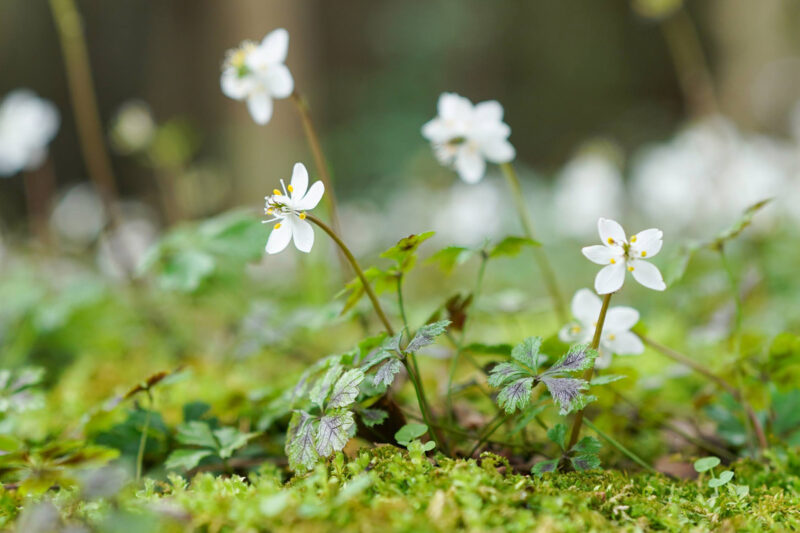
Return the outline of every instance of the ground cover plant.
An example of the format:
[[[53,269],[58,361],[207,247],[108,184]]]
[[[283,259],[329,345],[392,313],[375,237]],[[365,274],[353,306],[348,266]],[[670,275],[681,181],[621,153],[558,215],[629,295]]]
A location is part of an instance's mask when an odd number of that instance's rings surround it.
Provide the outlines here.
[[[56,106],[28,89],[14,90],[0,102],[0,174],[25,183],[29,232],[9,240],[0,257],[0,530],[31,532],[124,531],[643,531],[792,531],[800,528],[800,318],[798,277],[798,141],[748,135],[719,114],[697,113],[670,138],[640,152],[627,179],[609,180],[608,147],[601,144],[567,162],[553,191],[532,188],[537,181],[512,142],[515,120],[496,99],[476,102],[451,90],[430,96],[429,119],[414,126],[430,181],[395,200],[402,219],[389,221],[391,208],[359,219],[323,148],[301,80],[293,75],[289,31],[279,27],[220,54],[219,98],[231,98],[259,128],[273,128],[275,114],[287,107],[304,130],[307,158],[273,150],[283,173],[262,177],[264,202],[192,218],[181,208],[178,176],[195,173],[198,133],[180,118],[159,122],[144,102],[127,102],[105,126],[99,115],[77,7],[71,0],[50,1],[72,93],[71,111],[92,187],[73,190],[52,207],[48,147],[69,126]],[[152,230],[124,208],[110,163],[109,149],[154,174],[165,230]],[[451,209],[464,186],[480,191],[469,205],[469,239],[451,239],[419,224],[423,213],[445,213],[449,226],[461,224]],[[692,24],[681,2],[634,2],[633,9],[653,25]],[[365,249],[357,230],[381,235],[381,245]],[[488,231],[491,221],[502,221],[502,231]]]

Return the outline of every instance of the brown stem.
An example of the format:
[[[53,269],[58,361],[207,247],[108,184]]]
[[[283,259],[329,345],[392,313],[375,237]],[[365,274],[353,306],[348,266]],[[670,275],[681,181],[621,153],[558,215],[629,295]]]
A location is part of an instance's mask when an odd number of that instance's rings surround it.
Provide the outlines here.
[[[598,349],[606,316],[608,309],[611,297],[613,293],[609,293],[604,296],[593,339],[590,347],[594,350]],[[572,428],[569,443],[566,449],[569,450],[577,443],[583,421],[584,414],[584,410],[582,409],[576,413]],[[587,382],[591,381],[594,370],[594,362],[591,367],[586,369],[582,378]]]
[[[41,168],[24,173],[23,181],[31,229],[42,246],[46,249],[53,243],[49,223],[49,216],[55,184],[55,180],[52,165],[48,159]]]
[[[663,355],[675,361],[688,367],[712,381],[718,385],[731,395],[743,408],[752,424],[762,450],[768,448],[768,442],[763,427],[754,410],[747,400],[743,396],[738,389],[723,378],[688,356],[661,344],[645,336],[640,335],[641,340],[647,345]]]

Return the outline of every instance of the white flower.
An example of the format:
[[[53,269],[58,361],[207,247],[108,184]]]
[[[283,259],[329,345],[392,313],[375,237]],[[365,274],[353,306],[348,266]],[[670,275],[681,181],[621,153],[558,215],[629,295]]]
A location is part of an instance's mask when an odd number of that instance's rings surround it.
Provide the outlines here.
[[[485,174],[487,160],[494,163],[504,163],[513,160],[515,156],[515,150],[508,140],[511,131],[509,126],[503,122],[503,107],[496,101],[488,101],[473,105],[470,100],[454,93],[443,93],[438,100],[438,116],[424,125],[422,129],[423,136],[431,142],[438,160],[443,164],[454,168],[466,183],[477,183]]]
[[[597,368],[605,368],[610,364],[611,354],[622,355],[638,355],[644,351],[644,345],[638,336],[629,330],[639,321],[639,314],[637,310],[631,307],[623,306],[616,306],[608,309],[599,346],[599,358],[596,363]],[[571,311],[576,320],[563,327],[559,333],[559,338],[564,342],[575,344],[589,343],[593,338],[602,305],[601,301],[591,290],[583,288],[577,291],[573,297],[571,304]]]
[[[305,220],[307,211],[313,209],[320,201],[324,192],[324,184],[318,180],[308,189],[308,173],[303,163],[296,163],[293,170],[290,185],[286,188],[282,179],[283,193],[275,188],[271,196],[265,197],[266,202],[265,213],[274,217],[264,223],[277,221],[270,235],[266,245],[266,253],[274,254],[284,250],[292,238],[298,250],[309,253],[314,243],[314,233],[311,224]]]
[[[272,98],[287,98],[294,91],[294,82],[290,71],[284,64],[288,50],[289,33],[284,29],[280,28],[269,33],[260,44],[245,40],[238,48],[228,52],[221,77],[221,87],[224,95],[237,100],[246,100],[251,115],[258,124],[265,124],[271,119],[273,107]]]
[[[597,264],[606,265],[597,275],[595,281],[595,288],[598,294],[609,294],[619,290],[624,282],[626,270],[633,274],[634,279],[644,286],[661,292],[667,288],[657,267],[645,260],[654,256],[661,250],[663,231],[653,228],[639,232],[628,241],[622,227],[615,221],[601,217],[598,222],[598,230],[603,245],[583,247],[582,252],[588,259]]]
[[[60,118],[57,108],[49,101],[40,98],[30,90],[18,89],[8,94],[0,105],[0,176],[11,176],[22,170],[34,170],[43,163],[47,155],[47,146],[53,138],[58,130]]]

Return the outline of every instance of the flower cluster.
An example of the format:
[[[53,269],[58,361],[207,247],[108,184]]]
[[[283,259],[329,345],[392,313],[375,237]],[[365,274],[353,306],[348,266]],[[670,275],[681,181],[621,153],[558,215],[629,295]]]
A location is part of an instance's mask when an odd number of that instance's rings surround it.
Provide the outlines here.
[[[28,89],[18,89],[8,94],[0,105],[0,176],[11,176],[23,170],[35,170],[46,160],[48,145],[57,133],[60,121],[59,113],[54,104],[39,97]]]
[[[496,101],[488,101],[473,105],[470,100],[455,93],[443,93],[438,100],[438,116],[425,124],[422,129],[423,136],[431,142],[437,159],[444,165],[454,168],[465,182],[472,183],[480,181],[485,174],[486,162],[501,163],[509,162],[515,158],[515,150],[508,140],[511,132],[510,127],[503,122],[503,107]]]
[[[266,124],[270,120],[273,110],[273,100],[289,97],[294,89],[294,80],[288,68],[284,63],[287,57],[289,36],[285,29],[279,28],[268,34],[260,44],[250,41],[245,41],[237,48],[228,52],[221,76],[221,88],[225,95],[236,100],[246,100],[252,118],[259,124]]]
[[[314,234],[312,226],[306,220],[306,211],[313,209],[320,201],[324,192],[324,184],[320,181],[316,181],[309,189],[308,184],[309,178],[307,170],[302,163],[295,163],[292,176],[288,188],[281,179],[283,192],[277,189],[273,190],[273,194],[266,197],[265,213],[273,217],[263,223],[277,222],[271,233],[266,246],[266,252],[270,254],[278,253],[286,248],[291,239],[299,251],[309,253],[314,243]]]

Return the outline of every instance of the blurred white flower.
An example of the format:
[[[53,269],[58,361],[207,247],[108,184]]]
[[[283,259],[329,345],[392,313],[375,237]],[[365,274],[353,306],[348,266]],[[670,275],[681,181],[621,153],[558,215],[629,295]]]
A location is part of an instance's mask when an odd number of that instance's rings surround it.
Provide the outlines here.
[[[70,243],[83,247],[87,246],[97,238],[106,223],[106,216],[102,202],[98,194],[91,185],[85,183],[71,187],[58,201],[51,216],[50,225],[55,232]]]
[[[643,353],[644,345],[638,336],[629,330],[639,321],[639,314],[637,310],[631,307],[623,306],[616,306],[608,309],[599,346],[599,357],[595,364],[599,368],[606,368],[610,363],[612,355],[637,355]],[[588,343],[592,341],[602,305],[601,300],[590,290],[584,288],[577,291],[573,297],[571,304],[571,312],[576,320],[564,326],[559,333],[559,338],[564,342],[572,344]]]
[[[109,277],[120,280],[124,280],[139,268],[140,263],[144,260],[147,252],[157,241],[159,232],[157,227],[150,217],[130,217],[111,232],[102,235],[98,244],[97,261],[102,272]]]
[[[236,100],[246,100],[251,115],[255,122],[262,125],[270,121],[273,110],[272,100],[289,97],[294,88],[293,78],[289,70],[284,64],[288,51],[289,34],[284,28],[279,28],[268,34],[260,44],[250,41],[243,42],[239,47],[228,52],[221,76],[221,88],[225,95]]]
[[[438,201],[432,203],[427,207],[433,215],[432,226],[440,237],[451,243],[468,246],[480,245],[488,238],[492,238],[501,235],[503,228],[503,218],[496,216],[489,216],[489,214],[501,212],[509,200],[495,187],[491,183],[485,182],[472,186],[459,184],[445,195],[439,194]]]
[[[598,294],[609,294],[619,290],[624,282],[626,270],[632,273],[634,279],[647,288],[662,291],[667,288],[658,268],[645,260],[654,256],[661,250],[663,231],[653,228],[639,232],[628,241],[624,230],[618,222],[600,217],[598,221],[598,230],[602,245],[583,247],[582,252],[588,259],[597,264],[606,265],[598,273],[595,280],[595,288]]]
[[[503,122],[503,107],[496,101],[488,101],[473,105],[470,100],[454,93],[443,93],[438,100],[438,116],[425,124],[422,129],[423,136],[431,142],[436,156],[440,163],[455,169],[463,180],[468,183],[478,182],[485,174],[487,160],[494,163],[504,163],[513,160],[515,156],[515,149],[508,141],[511,131],[509,126]]]
[[[562,170],[558,177],[554,194],[554,205],[559,220],[558,229],[569,235],[584,236],[595,220],[604,215],[620,216],[624,193],[623,180],[618,166],[607,157],[595,150],[583,152],[574,157]]]
[[[266,202],[265,213],[274,217],[263,223],[268,223],[277,221],[270,235],[266,245],[266,252],[271,255],[283,251],[292,239],[298,250],[309,253],[314,243],[314,232],[310,223],[305,220],[307,211],[313,209],[320,201],[324,192],[324,184],[320,181],[316,181],[309,189],[308,184],[308,173],[303,163],[296,163],[293,170],[290,185],[286,188],[282,179],[283,193],[275,188],[271,196],[265,197]]]
[[[60,122],[59,112],[53,103],[38,97],[35,93],[26,89],[17,89],[8,94],[0,104],[0,176],[11,176],[22,170],[34,170],[43,163],[47,155],[47,146],[57,133]]]
[[[139,152],[148,147],[153,139],[156,132],[156,125],[149,106],[144,101],[132,100],[122,104],[113,118],[110,131],[111,139],[115,149],[122,154],[129,154]]]

